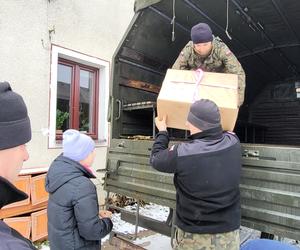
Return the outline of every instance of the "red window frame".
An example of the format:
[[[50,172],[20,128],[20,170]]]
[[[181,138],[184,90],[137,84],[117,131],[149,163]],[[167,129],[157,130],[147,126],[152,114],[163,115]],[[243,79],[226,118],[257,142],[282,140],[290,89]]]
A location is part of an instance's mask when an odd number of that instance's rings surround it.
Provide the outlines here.
[[[72,61],[67,59],[59,58],[58,60],[58,64],[66,65],[72,68],[71,88],[70,99],[70,129],[74,129],[79,130],[79,114],[80,92],[80,70],[84,70],[93,73],[93,79],[94,83],[93,88],[93,99],[91,103],[93,106],[93,113],[92,118],[93,122],[92,126],[92,130],[85,134],[91,136],[94,140],[98,139],[98,114],[99,109],[98,105],[99,101],[99,69]],[[62,133],[56,133],[56,140],[62,140]]]

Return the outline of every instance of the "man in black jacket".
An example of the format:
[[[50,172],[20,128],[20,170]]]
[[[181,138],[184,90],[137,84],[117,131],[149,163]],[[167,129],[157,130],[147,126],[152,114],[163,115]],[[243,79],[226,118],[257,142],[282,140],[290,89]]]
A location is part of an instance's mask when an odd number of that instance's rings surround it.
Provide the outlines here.
[[[26,161],[29,157],[25,144],[31,140],[31,128],[26,106],[21,96],[14,92],[12,90],[8,82],[0,82],[0,209],[4,206],[15,202],[23,200],[28,198],[27,194],[19,190],[12,184],[16,179],[20,171],[24,161]],[[8,250],[12,249],[21,250],[36,249],[29,240],[25,238],[13,229],[0,220],[0,250]]]
[[[174,173],[174,183],[176,190],[176,226],[175,249],[203,249],[234,250],[239,249],[240,205],[240,194],[239,190],[241,163],[241,149],[239,140],[233,133],[223,132],[221,127],[219,110],[215,103],[209,100],[202,99],[192,104],[187,119],[187,125],[190,131],[190,141],[178,144],[168,148],[169,140],[165,116],[163,120],[156,119],[156,125],[159,131],[152,149],[150,162],[153,167],[159,171],[170,173]]]

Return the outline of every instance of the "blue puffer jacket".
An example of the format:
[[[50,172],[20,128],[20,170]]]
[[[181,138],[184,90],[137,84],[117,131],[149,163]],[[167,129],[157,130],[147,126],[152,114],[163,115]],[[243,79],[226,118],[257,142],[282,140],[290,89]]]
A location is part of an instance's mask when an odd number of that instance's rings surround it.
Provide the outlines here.
[[[99,211],[96,187],[89,178],[95,178],[95,176],[87,170],[79,163],[70,159],[60,155],[51,165],[46,178],[46,190],[50,193],[47,212],[48,214],[48,236],[51,250],[77,250],[81,249],[90,250],[99,250],[101,245],[101,239],[109,233],[112,229],[113,224],[109,218],[100,219],[98,215]]]

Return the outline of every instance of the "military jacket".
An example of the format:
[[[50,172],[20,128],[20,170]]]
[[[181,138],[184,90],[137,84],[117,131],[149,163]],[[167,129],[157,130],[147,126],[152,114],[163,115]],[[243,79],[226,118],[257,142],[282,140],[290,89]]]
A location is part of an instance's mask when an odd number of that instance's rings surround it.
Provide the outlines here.
[[[210,72],[231,73],[238,75],[238,81],[239,103],[240,107],[243,103],[244,99],[245,85],[245,73],[241,65],[235,56],[221,39],[215,36],[213,40],[213,45],[211,53],[206,57],[201,57],[194,49],[193,42],[189,41],[183,49],[172,67],[173,69],[190,70],[194,70],[200,68],[204,71]]]

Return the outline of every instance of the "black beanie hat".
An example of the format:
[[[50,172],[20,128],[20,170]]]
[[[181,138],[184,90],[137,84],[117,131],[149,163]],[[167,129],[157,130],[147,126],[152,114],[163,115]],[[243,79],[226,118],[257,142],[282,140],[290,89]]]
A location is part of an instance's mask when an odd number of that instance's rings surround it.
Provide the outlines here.
[[[220,120],[220,115],[219,110],[217,106],[213,101],[206,99],[202,99],[195,102],[191,105],[187,120],[189,122],[196,127],[202,130],[202,131],[221,126]]]
[[[191,32],[191,40],[192,40],[194,44],[210,42],[214,39],[213,38],[212,31],[208,24],[204,23],[200,23],[192,27]]]
[[[27,109],[22,97],[18,93],[13,92],[8,82],[0,82],[0,150],[11,148],[24,144],[31,140],[31,130],[30,121],[27,113]]]

